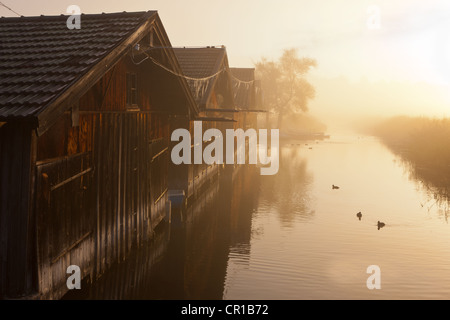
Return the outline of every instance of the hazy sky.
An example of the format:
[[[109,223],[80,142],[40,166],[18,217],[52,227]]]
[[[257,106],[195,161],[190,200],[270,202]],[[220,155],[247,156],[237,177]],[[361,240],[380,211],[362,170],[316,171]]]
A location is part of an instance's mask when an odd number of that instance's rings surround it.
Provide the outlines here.
[[[170,38],[174,46],[226,45],[231,65],[241,67],[250,66],[262,56],[277,57],[285,47],[299,47],[300,54],[317,58],[319,62],[318,74],[332,76],[344,75],[354,79],[364,76],[370,79],[406,79],[414,81],[423,80],[450,84],[450,1],[440,0],[347,0],[343,1],[327,0],[229,0],[225,1],[211,0],[130,0],[126,1],[58,0],[2,0],[6,5],[23,15],[48,15],[65,13],[69,4],[79,5],[83,13],[154,10],[158,10]],[[370,30],[366,24],[374,14],[367,9],[374,4],[380,9],[380,30]],[[12,12],[0,6],[0,15],[13,16]]]
[[[423,81],[450,87],[450,0],[347,0],[343,1],[329,0],[175,0],[130,0],[126,1],[104,0],[1,0],[22,15],[51,15],[65,13],[68,5],[77,4],[84,13],[158,10],[173,46],[193,46],[226,45],[231,67],[250,67],[263,56],[274,58],[280,55],[283,48],[298,47],[300,55],[317,58],[319,65],[313,72],[314,77],[330,78],[342,76],[352,81],[403,81],[414,82]],[[449,96],[445,103],[437,108],[437,112],[445,112],[450,101]],[[6,8],[0,6],[0,15],[13,16]],[[380,29],[370,29],[368,24],[373,27],[379,21]],[[379,8],[379,20],[376,19],[375,12]],[[409,100],[415,100],[414,95],[409,95]]]

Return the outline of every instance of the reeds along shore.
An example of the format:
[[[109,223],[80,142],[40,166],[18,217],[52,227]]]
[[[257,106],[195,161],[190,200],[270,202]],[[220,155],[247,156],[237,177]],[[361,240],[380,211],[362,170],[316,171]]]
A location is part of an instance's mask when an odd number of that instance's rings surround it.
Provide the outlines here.
[[[380,122],[372,127],[371,133],[381,138],[383,142],[403,159],[410,163],[412,167],[412,172],[416,179],[429,183],[440,189],[440,193],[444,193],[448,199],[450,182],[450,118],[436,118],[416,117],[398,116]]]

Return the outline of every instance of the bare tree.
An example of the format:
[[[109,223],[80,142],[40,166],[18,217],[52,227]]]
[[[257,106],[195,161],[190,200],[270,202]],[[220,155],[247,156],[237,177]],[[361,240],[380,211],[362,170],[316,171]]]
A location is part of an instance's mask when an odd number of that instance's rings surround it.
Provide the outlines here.
[[[315,89],[305,78],[311,68],[318,66],[315,59],[298,57],[297,49],[293,48],[291,49],[285,49],[278,61],[270,61],[265,58],[255,64],[257,76],[261,81],[262,88],[264,96],[264,103],[267,110],[278,114],[278,128],[281,127],[283,117],[292,113],[305,112],[308,110],[308,100],[315,98]]]

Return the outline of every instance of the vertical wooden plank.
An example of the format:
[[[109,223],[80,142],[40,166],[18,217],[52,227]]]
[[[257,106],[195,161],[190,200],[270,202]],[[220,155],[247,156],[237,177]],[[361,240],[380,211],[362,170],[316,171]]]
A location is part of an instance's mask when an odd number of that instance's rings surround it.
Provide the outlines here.
[[[122,238],[122,234],[123,230],[122,225],[122,213],[123,211],[121,205],[121,198],[122,200],[121,193],[122,189],[121,185],[122,181],[122,116],[118,115],[117,119],[118,127],[117,144],[118,142],[117,161],[117,183],[116,185],[117,193],[116,197],[117,201],[116,205],[117,207],[116,219],[117,229],[117,258],[119,262],[122,256],[121,254]]]
[[[133,201],[134,183],[133,185],[134,179],[133,171],[134,165],[133,157],[134,149],[133,133],[134,129],[133,114],[129,114],[128,117],[129,126],[129,130],[127,138],[129,141],[128,158],[127,177],[128,175],[127,202],[127,211],[128,227],[127,225],[128,242],[127,255],[131,251],[133,244],[134,237],[133,234],[134,205]]]
[[[148,168],[149,172],[149,178],[148,182],[149,186],[149,193],[148,198],[149,210],[150,210],[149,214],[149,218],[152,229],[153,231],[156,226],[154,223],[153,218],[154,210],[153,206],[154,194],[153,181],[152,162],[153,150],[153,146],[152,139],[153,141],[152,131],[154,130],[152,125],[153,123],[153,119],[154,115],[152,115],[151,114],[149,123],[151,134],[149,137],[148,151],[149,157],[147,161]]]
[[[7,262],[8,232],[7,224],[8,222],[8,215],[6,210],[7,198],[7,177],[9,169],[7,156],[5,155],[10,154],[10,148],[7,142],[7,134],[8,130],[7,125],[0,127],[0,298],[6,296]]]
[[[111,207],[110,211],[111,219],[111,249],[110,254],[112,263],[115,263],[117,260],[116,252],[117,254],[117,223],[116,214],[117,216],[116,201],[117,194],[116,192],[117,170],[117,131],[117,113],[112,116],[112,121],[111,126],[112,134],[110,138],[112,141],[112,146],[111,150],[112,154],[110,160],[109,158],[111,171],[110,172],[111,178],[111,182],[108,187],[111,193],[111,197],[109,201]]]
[[[127,171],[128,159],[127,155],[128,145],[128,141],[127,137],[128,131],[128,124],[126,115],[121,115],[122,131],[122,155],[121,178],[121,213],[121,249],[122,259],[124,259],[126,254],[127,238],[126,234],[127,220],[126,200],[127,188]]]
[[[155,193],[154,182],[153,184],[154,176],[152,158],[153,157],[154,149],[153,141],[150,141],[149,146],[149,157],[148,161],[150,176],[149,182],[150,188],[149,197],[150,217],[150,222],[152,226],[153,230],[156,226],[156,225],[154,221],[154,216],[155,210],[154,205]]]
[[[131,164],[130,151],[132,148],[132,144],[130,136],[131,131],[130,126],[131,128],[130,115],[126,113],[125,117],[126,125],[126,129],[124,137],[127,143],[127,146],[125,154],[126,160],[126,165],[124,169],[126,187],[124,195],[125,196],[124,205],[124,209],[125,227],[124,231],[125,235],[125,255],[128,254],[131,242],[130,233],[130,214],[131,216],[130,210],[131,206],[130,205],[131,201],[130,200],[131,178],[131,169],[130,171]]]
[[[120,217],[121,221],[121,243],[120,248],[122,261],[125,257],[126,253],[126,233],[127,225],[126,227],[127,220],[126,218],[127,214],[126,205],[126,201],[127,177],[127,172],[126,168],[128,163],[127,152],[128,146],[128,142],[127,135],[128,127],[126,115],[122,114],[121,116],[122,130],[122,145],[121,168],[121,189],[120,193],[121,203],[121,213]]]
[[[58,245],[58,249],[54,250],[53,254],[52,259],[57,257],[57,255],[61,253],[63,249],[70,246],[70,234],[69,232],[70,228],[67,220],[70,219],[72,208],[67,201],[70,195],[69,189],[68,191],[66,186],[65,188],[58,188],[59,197],[54,197],[61,204],[62,210],[55,212],[55,213],[58,218],[58,224],[55,229],[52,230],[54,234],[58,235],[59,240]],[[58,178],[58,182],[63,181],[68,174],[70,167],[72,164],[67,161],[63,161],[61,165],[58,168],[59,175]],[[58,230],[58,226],[62,227]]]
[[[137,213],[136,218],[136,243],[137,247],[140,247],[141,243],[142,229],[141,231],[142,221],[142,200],[141,202],[142,192],[141,163],[141,159],[142,155],[141,148],[142,144],[141,142],[143,138],[142,133],[142,115],[138,113],[136,117],[137,125],[137,130],[136,145],[137,149],[135,153],[136,161],[136,169],[135,167],[136,177],[136,209]]]
[[[107,236],[105,249],[106,255],[107,266],[108,268],[112,265],[113,261],[112,252],[113,254],[113,233],[114,221],[112,218],[113,213],[113,209],[111,204],[112,194],[111,190],[113,165],[112,161],[114,149],[114,143],[113,139],[114,135],[114,128],[113,123],[114,115],[109,114],[108,118],[106,131],[108,135],[104,137],[107,141],[108,148],[105,151],[108,156],[105,160],[103,164],[105,168],[105,185],[104,189],[105,195],[105,219]]]
[[[50,188],[47,174],[44,174],[42,167],[38,167],[37,172],[37,183],[38,189],[36,209],[37,230],[36,241],[37,252],[38,274],[38,288],[40,293],[46,290],[47,284],[47,274],[48,270],[47,266],[48,248],[44,245],[48,240],[48,228],[44,227],[47,225],[45,219],[44,212],[49,211],[46,210],[48,202],[47,198],[50,192]]]
[[[119,152],[120,148],[119,144],[120,138],[120,127],[119,122],[120,116],[116,114],[114,121],[114,159],[113,157],[114,165],[114,177],[113,182],[111,186],[114,190],[113,194],[113,198],[111,200],[113,204],[114,210],[114,214],[113,218],[114,224],[114,260],[115,262],[119,261],[118,249],[119,247],[119,232],[120,228],[118,216],[119,212],[119,209],[117,201],[119,193],[118,188],[118,181],[120,180],[119,175],[119,160],[120,156]]]
[[[148,240],[152,233],[152,227],[150,223],[151,220],[149,219],[150,215],[150,190],[149,186],[150,176],[149,163],[150,159],[149,148],[149,139],[150,135],[149,128],[149,120],[150,116],[146,113],[145,118],[144,126],[145,130],[144,132],[143,149],[144,158],[143,156],[143,162],[145,173],[143,176],[144,178],[144,204],[145,210],[144,214],[145,226],[145,233]]]
[[[121,259],[121,254],[120,250],[121,242],[121,214],[122,210],[121,203],[121,183],[122,179],[121,175],[122,155],[122,146],[121,133],[122,127],[121,120],[121,116],[119,113],[116,118],[116,153],[115,151],[116,170],[114,183],[115,193],[115,198],[113,199],[115,208],[115,217],[114,217],[116,228],[115,243],[116,241],[115,251],[115,255],[118,263]]]
[[[101,183],[102,175],[102,170],[103,168],[102,163],[103,159],[102,148],[102,138],[101,140],[103,127],[102,123],[103,119],[103,115],[99,115],[96,118],[96,134],[95,132],[96,142],[95,146],[96,150],[96,176],[97,184],[96,182],[97,194],[97,239],[96,243],[97,251],[97,274],[99,275],[103,273],[103,244],[102,237],[103,239],[102,220],[102,181]]]
[[[131,156],[132,160],[131,175],[132,179],[131,186],[131,209],[132,219],[131,217],[132,224],[130,229],[132,236],[132,247],[135,247],[137,243],[137,219],[138,215],[137,210],[137,188],[138,184],[137,173],[137,129],[137,117],[136,113],[131,115],[132,123],[132,130],[131,137],[133,145],[130,156]]]
[[[102,162],[102,208],[103,206],[102,213],[103,244],[103,254],[104,266],[106,272],[109,264],[109,229],[108,200],[109,194],[108,190],[109,178],[109,174],[108,165],[110,157],[109,150],[110,152],[110,124],[109,126],[110,118],[110,114],[105,114],[103,124],[103,133],[102,138],[104,145],[102,149],[102,152],[105,156]]]
[[[143,166],[143,151],[144,129],[143,131],[144,125],[144,117],[141,113],[139,116],[139,121],[138,144],[138,174],[137,174],[139,182],[138,199],[138,227],[137,231],[138,235],[138,246],[142,246],[141,245],[144,239],[143,238],[144,215],[143,214],[144,210],[143,201],[143,193],[144,185],[143,187],[144,180],[143,173],[144,175]]]
[[[8,168],[6,178],[2,178],[2,185],[6,180],[7,184],[2,187],[2,193],[6,191],[6,197],[2,200],[6,202],[0,214],[6,216],[8,244],[6,250],[6,256],[2,255],[2,259],[6,259],[6,293],[12,296],[17,296],[27,291],[27,273],[29,269],[27,265],[29,258],[28,240],[30,199],[31,147],[31,137],[32,135],[30,127],[26,125],[20,126],[14,126],[7,124],[1,128],[4,134],[3,139],[7,139],[4,143],[11,146],[6,148],[9,152],[0,155],[2,165]]]
[[[140,244],[143,244],[146,238],[145,235],[145,200],[144,202],[145,196],[145,174],[146,176],[145,167],[145,153],[144,155],[145,149],[145,115],[141,113],[140,118],[140,122],[139,145],[139,175],[138,173],[140,184],[139,197],[140,223],[139,234]]]
[[[9,183],[10,188],[15,189],[18,193],[11,199],[6,203],[10,205],[6,210],[9,218],[8,221],[8,252],[7,257],[8,263],[6,272],[8,276],[7,281],[9,287],[8,291],[14,295],[20,294],[20,278],[24,276],[25,274],[23,267],[21,264],[21,258],[18,254],[18,250],[20,250],[20,239],[16,239],[21,233],[19,224],[20,222],[19,216],[24,214],[21,209],[20,203],[22,197],[21,193],[25,187],[23,184],[23,175],[26,171],[21,170],[22,168],[22,158],[25,156],[21,146],[26,144],[22,130],[12,131],[11,141],[12,139],[11,158],[14,160],[10,164],[11,171],[9,173]],[[16,175],[16,181],[14,181],[13,175]]]
[[[91,184],[89,189],[91,205],[92,210],[90,215],[91,219],[90,221],[93,232],[92,238],[93,252],[94,259],[92,264],[93,272],[91,281],[95,281],[97,277],[99,256],[98,258],[98,222],[97,224],[98,216],[98,187],[97,189],[98,182],[97,147],[97,143],[98,115],[93,115],[89,119],[88,128],[90,128],[90,132],[88,134],[87,144],[86,147],[90,150],[92,155],[91,162],[93,169],[91,176]],[[91,149],[89,149],[89,144],[91,145]]]
[[[111,257],[112,241],[111,205],[111,173],[112,169],[111,161],[113,144],[112,139],[112,123],[113,115],[109,114],[107,116],[106,127],[104,139],[106,142],[107,146],[104,151],[107,157],[103,163],[105,169],[104,176],[104,184],[105,182],[103,193],[104,191],[105,211],[104,210],[105,217],[105,248],[106,268],[109,268],[112,263]]]
[[[29,227],[28,234],[28,243],[27,245],[29,252],[27,255],[29,259],[27,263],[28,268],[27,272],[28,276],[27,282],[27,289],[29,290],[36,291],[37,287],[38,271],[37,266],[36,237],[36,219],[35,215],[36,197],[36,170],[37,148],[37,137],[36,132],[32,129],[31,135],[30,168],[30,198],[28,212],[29,210],[28,223]]]

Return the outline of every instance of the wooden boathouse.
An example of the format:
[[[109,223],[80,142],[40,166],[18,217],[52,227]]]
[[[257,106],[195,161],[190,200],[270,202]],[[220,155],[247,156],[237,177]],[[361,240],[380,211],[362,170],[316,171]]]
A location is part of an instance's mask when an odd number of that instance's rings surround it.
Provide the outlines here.
[[[124,259],[129,251],[152,237],[155,226],[165,217],[169,183],[169,152],[170,130],[182,119],[191,119],[198,111],[198,106],[185,79],[168,72],[151,61],[155,61],[176,73],[182,72],[177,59],[157,12],[146,12],[81,15],[81,29],[69,30],[66,25],[67,16],[52,16],[0,18],[0,298],[32,297],[40,299],[59,298],[66,292],[67,266],[79,265],[84,279],[96,279],[111,265]]]
[[[81,29],[68,29],[66,23],[68,16],[52,16],[0,18],[0,298],[58,299],[68,291],[66,284],[68,265],[79,265],[84,280],[91,281],[97,279],[114,264],[124,260],[131,251],[153,238],[155,227],[165,218],[170,206],[169,191],[182,191],[189,203],[201,196],[218,177],[224,166],[215,164],[175,165],[170,161],[171,132],[179,127],[189,129],[193,137],[194,121],[203,121],[203,131],[215,127],[223,132],[229,128],[257,128],[255,114],[259,95],[253,69],[229,69],[226,47],[173,48],[156,11],[81,15]]]
[[[219,129],[224,133],[226,129],[232,129],[236,125],[234,95],[226,47],[173,48],[184,75],[188,77],[187,81],[197,104],[198,112],[195,117],[177,122],[178,127],[189,128],[193,138],[194,121],[202,121],[202,133],[211,128]],[[183,165],[173,166],[169,172],[169,179],[170,189],[183,191],[186,197],[188,206],[218,175],[222,167],[217,164],[197,164]]]

